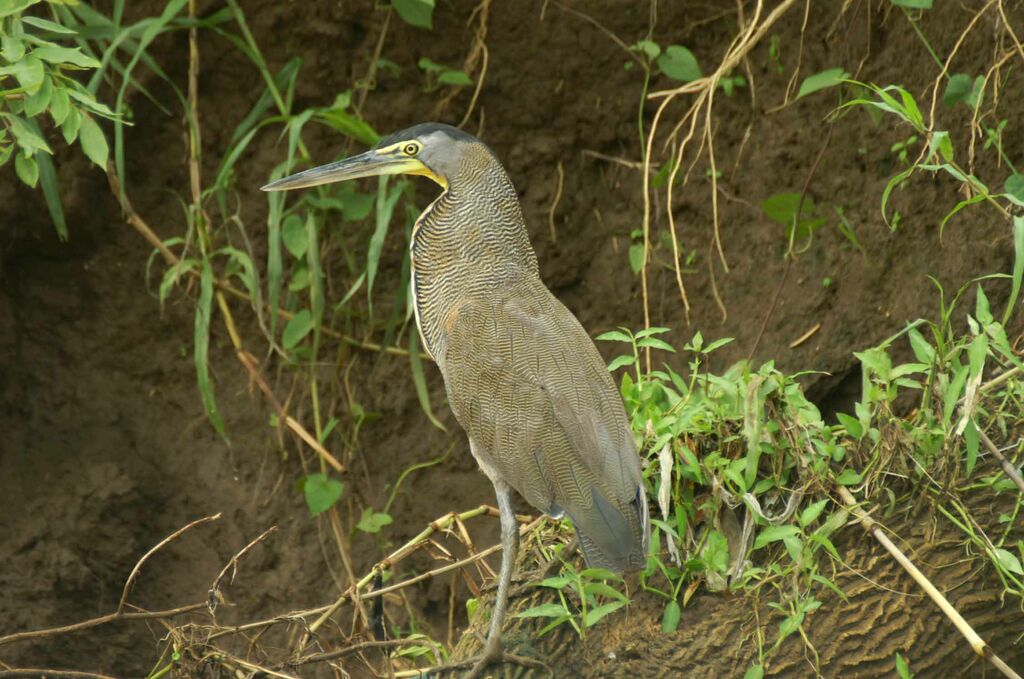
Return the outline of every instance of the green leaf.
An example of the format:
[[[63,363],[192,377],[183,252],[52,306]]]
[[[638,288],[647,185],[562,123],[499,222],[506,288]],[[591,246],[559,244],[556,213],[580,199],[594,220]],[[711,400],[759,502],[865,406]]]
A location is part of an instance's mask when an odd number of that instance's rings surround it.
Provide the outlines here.
[[[675,353],[675,349],[668,343],[656,337],[647,337],[637,341],[637,347],[647,347],[654,348],[670,352]]]
[[[54,90],[51,77],[45,76],[39,88],[25,99],[24,108],[25,115],[29,117],[34,117],[45,111],[50,102]]]
[[[730,558],[728,542],[725,536],[720,532],[716,530],[709,530],[707,537],[707,541],[705,549],[702,555],[702,559],[712,571],[723,574],[727,572]]]
[[[656,42],[644,39],[637,42],[629,48],[630,50],[642,53],[647,57],[648,61],[652,61],[658,57],[661,53],[661,48]]]
[[[913,675],[910,671],[909,666],[907,662],[900,653],[895,653],[895,664],[898,675],[901,679],[912,679]]]
[[[852,469],[846,469],[836,478],[836,482],[844,486],[851,486],[858,485],[862,480],[861,475]]]
[[[38,182],[39,176],[39,169],[34,159],[21,152],[15,156],[15,169],[17,175],[21,181],[30,187],[34,188]]]
[[[797,211],[799,206],[801,218],[810,215],[814,209],[814,203],[810,196],[805,196],[801,205],[801,193],[784,192],[772,195],[762,202],[761,208],[766,217],[779,224],[788,225],[792,223],[797,216]]]
[[[932,9],[933,0],[889,0],[895,6],[910,9]]]
[[[102,130],[91,116],[85,115],[82,119],[79,134],[79,141],[85,155],[103,170],[105,170],[109,153],[109,148]]]
[[[644,264],[644,247],[642,243],[633,243],[628,250],[628,256],[631,268],[634,274],[638,274],[643,268]]]
[[[585,627],[592,627],[604,617],[626,605],[626,601],[615,601],[597,607],[587,611],[584,621]]]
[[[678,45],[669,45],[656,61],[657,65],[664,74],[673,79],[684,82],[688,82],[699,79],[702,75],[698,62],[694,54],[688,48]]]
[[[24,43],[20,38],[10,35],[0,35],[0,57],[3,57],[7,62],[12,64],[21,60],[25,53]]]
[[[800,530],[797,526],[789,525],[781,525],[779,526],[768,526],[759,533],[755,539],[753,549],[758,549],[767,545],[773,542],[782,540],[788,537],[792,537],[799,534]]]
[[[399,15],[404,21],[414,26],[422,28],[432,29],[432,15],[435,4],[435,0],[392,0],[392,4]]]
[[[743,679],[763,679],[764,675],[764,670],[763,665],[759,664],[755,664],[750,666],[743,676]]]
[[[76,108],[72,106],[69,109],[66,118],[61,125],[61,131],[66,143],[70,145],[77,139],[82,121],[85,116]]]
[[[1024,174],[1014,173],[1008,177],[1004,184],[1004,192],[1010,200],[1020,206],[1024,206]]]
[[[70,106],[70,102],[66,90],[62,87],[55,87],[50,98],[49,107],[50,114],[53,119],[55,125],[60,126],[68,116]]]
[[[197,372],[197,382],[204,408],[211,423],[217,432],[223,436],[225,431],[223,422],[216,405],[213,387],[209,374],[208,358],[213,287],[214,278],[210,260],[204,259],[202,264],[199,295],[196,307],[194,326],[194,360]]]
[[[305,257],[309,244],[308,231],[305,224],[300,216],[296,214],[290,214],[284,219],[281,229],[281,238],[287,250],[297,259],[301,259]]]
[[[681,607],[675,599],[669,602],[664,611],[661,626],[664,633],[674,632],[678,627],[681,617]]]
[[[1011,279],[1011,290],[1002,319],[1003,326],[1008,323],[1014,309],[1024,278],[1024,216],[1018,216],[1013,217],[1014,241],[1014,249],[1015,253],[1013,269]]]
[[[979,433],[973,418],[969,418],[963,433],[965,445],[967,451],[966,462],[966,475],[970,476],[975,466],[979,451]]]
[[[324,512],[332,506],[343,496],[343,483],[322,473],[315,473],[307,476],[302,484],[304,497],[310,514],[314,516]]]
[[[47,153],[52,153],[51,149],[43,138],[38,128],[31,123],[31,121],[26,121],[18,116],[11,114],[3,115],[10,124],[10,129],[18,145],[23,149],[27,151],[43,151]]]
[[[864,428],[860,422],[855,418],[845,413],[836,413],[837,418],[846,431],[849,436],[858,440],[862,438],[864,433]]]
[[[807,77],[801,84],[796,99],[799,99],[809,94],[841,84],[843,80],[849,78],[850,74],[842,68],[832,68]]]
[[[375,534],[379,533],[382,527],[389,525],[394,521],[389,514],[375,512],[372,508],[366,507],[363,511],[360,519],[356,526],[356,528],[364,532]]]
[[[21,19],[23,23],[34,26],[43,30],[55,33],[69,35],[76,35],[76,31],[57,23],[41,18],[30,16],[26,16]]]
[[[993,557],[1000,567],[1009,572],[1018,575],[1024,575],[1021,563],[1014,554],[1004,549],[996,548],[992,550]]]
[[[57,176],[51,157],[46,154],[36,154],[35,160],[39,168],[41,183],[45,201],[56,231],[61,240],[66,241],[69,235],[67,229],[65,218],[60,197]]]
[[[568,617],[568,614],[564,606],[560,603],[550,603],[530,608],[515,614],[513,617],[522,618],[551,617],[551,618]]]
[[[632,344],[633,340],[627,333],[617,330],[613,330],[604,333],[595,338],[600,341],[618,341]]]
[[[950,77],[942,96],[943,103],[947,106],[952,106],[960,102],[966,102],[971,93],[973,82],[972,78],[968,74],[959,73]]]
[[[670,328],[664,327],[658,327],[654,326],[636,332],[634,336],[638,339],[640,339],[654,335],[662,334],[670,332]]]
[[[828,503],[828,499],[823,499],[810,505],[803,510],[799,518],[800,525],[805,528],[817,519]]]
[[[631,355],[620,355],[614,359],[608,366],[608,371],[612,372],[624,366],[634,365],[636,358]]]
[[[468,86],[473,85],[472,79],[464,72],[460,70],[447,70],[439,75],[437,82],[441,84],[459,86]]]
[[[312,315],[309,309],[302,309],[289,320],[283,332],[282,339],[282,345],[285,350],[291,349],[297,345],[313,329],[313,322]]]
[[[32,50],[31,54],[37,58],[51,63],[60,64],[71,64],[83,68],[97,68],[101,65],[99,61],[83,53],[77,48],[67,48],[51,44],[38,47]]]
[[[4,70],[7,71],[16,78],[20,86],[29,94],[33,92],[41,86],[45,73],[44,66],[40,60],[30,53]]]

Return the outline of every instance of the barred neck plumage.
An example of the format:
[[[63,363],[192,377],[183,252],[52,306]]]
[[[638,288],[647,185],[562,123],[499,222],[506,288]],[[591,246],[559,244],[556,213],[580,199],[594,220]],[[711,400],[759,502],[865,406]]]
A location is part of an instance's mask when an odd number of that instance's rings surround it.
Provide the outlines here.
[[[530,277],[539,281],[537,259],[529,240],[517,194],[505,170],[486,147],[481,144],[463,156],[459,172],[447,178],[447,188],[423,213],[414,227],[411,246],[413,300],[421,336],[427,351],[441,365],[446,335],[445,319],[462,303],[500,297],[501,290]]]

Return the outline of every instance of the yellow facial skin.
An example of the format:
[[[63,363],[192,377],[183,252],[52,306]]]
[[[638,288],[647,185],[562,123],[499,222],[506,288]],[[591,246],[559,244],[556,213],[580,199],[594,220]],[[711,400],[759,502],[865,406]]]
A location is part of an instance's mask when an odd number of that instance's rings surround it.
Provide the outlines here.
[[[417,140],[405,140],[380,149],[372,149],[364,153],[333,163],[307,170],[273,182],[263,187],[264,191],[292,190],[364,177],[400,174],[418,175],[427,177],[446,189],[447,181],[415,157],[423,147]]]

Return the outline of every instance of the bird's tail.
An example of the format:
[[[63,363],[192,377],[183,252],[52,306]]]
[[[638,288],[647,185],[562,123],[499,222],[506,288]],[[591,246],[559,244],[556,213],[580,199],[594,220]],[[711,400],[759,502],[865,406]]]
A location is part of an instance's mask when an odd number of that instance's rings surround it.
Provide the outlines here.
[[[619,506],[611,501],[596,487],[592,487],[593,506],[573,512],[567,512],[575,525],[586,562],[589,567],[603,568],[618,573],[642,570],[646,567],[650,531],[647,499],[642,484],[632,500]]]

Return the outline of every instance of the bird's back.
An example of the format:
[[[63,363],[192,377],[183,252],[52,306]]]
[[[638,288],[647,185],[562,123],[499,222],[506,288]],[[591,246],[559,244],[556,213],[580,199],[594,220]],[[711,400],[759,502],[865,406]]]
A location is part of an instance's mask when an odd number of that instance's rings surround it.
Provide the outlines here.
[[[642,485],[640,464],[621,399],[594,344],[574,316],[548,290],[536,275],[524,275],[522,279],[485,297],[467,298],[448,313],[444,359],[440,361],[453,411],[469,435],[474,452],[484,470],[505,480],[535,507],[554,516],[566,513],[576,525],[588,564],[618,571],[641,569],[645,566],[648,535],[646,500]]]

